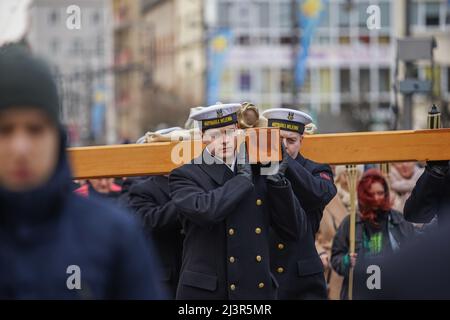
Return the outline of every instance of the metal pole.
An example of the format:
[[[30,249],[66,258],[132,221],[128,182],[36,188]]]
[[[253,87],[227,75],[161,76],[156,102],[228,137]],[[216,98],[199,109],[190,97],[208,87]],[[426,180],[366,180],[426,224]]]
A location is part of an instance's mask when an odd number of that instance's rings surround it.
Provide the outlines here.
[[[298,5],[299,5],[297,0],[291,0],[291,37],[292,59],[292,68],[291,73],[292,77],[291,92],[292,97],[291,108],[297,109],[298,99],[298,91],[299,89],[295,80],[296,78],[296,72],[298,60],[297,57],[300,49],[299,34],[298,11]]]
[[[349,189],[350,197],[350,219],[349,242],[349,256],[355,253],[356,231],[356,205],[357,199],[356,194],[357,172],[356,165],[347,165],[346,168],[348,185]],[[348,297],[349,301],[353,299],[353,274],[354,268],[350,264],[349,276]]]

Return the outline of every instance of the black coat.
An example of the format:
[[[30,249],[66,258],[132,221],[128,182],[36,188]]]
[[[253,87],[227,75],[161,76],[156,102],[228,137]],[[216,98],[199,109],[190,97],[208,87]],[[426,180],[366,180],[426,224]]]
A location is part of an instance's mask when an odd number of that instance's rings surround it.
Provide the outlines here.
[[[161,297],[159,287],[153,276],[157,271],[155,259],[136,220],[128,213],[115,208],[111,203],[96,197],[87,199],[73,193],[71,189],[71,176],[66,157],[64,138],[62,138],[58,165],[53,175],[47,183],[33,190],[21,193],[0,189],[0,299],[148,299]],[[66,283],[77,284],[68,277],[77,275],[76,266],[79,267],[81,288],[69,290]]]
[[[131,186],[129,197],[129,206],[139,217],[143,224],[146,233],[152,241],[156,248],[162,261],[162,280],[164,287],[168,290],[171,297],[175,299],[175,294],[179,276],[179,272],[181,265],[181,259],[183,238],[181,225],[178,219],[178,211],[170,197],[168,180],[168,176],[152,176]]]
[[[426,169],[418,180],[414,189],[405,204],[404,211],[404,215],[406,220],[417,223],[426,223],[431,221],[435,215],[439,224],[450,222],[450,172],[444,177],[439,177],[432,172]]]
[[[177,299],[275,299],[278,285],[270,271],[269,240],[270,226],[274,226],[283,237],[294,238],[298,236],[298,226],[303,224],[304,213],[292,192],[289,182],[284,186],[278,187],[268,183],[265,176],[259,175],[259,167],[253,166],[253,183],[243,176],[237,176],[224,164],[207,164],[187,164],[173,171],[169,179],[172,198],[180,211],[182,224],[186,234],[183,251],[183,259],[180,280],[177,292]]]
[[[349,252],[349,240],[350,216],[344,217],[344,219],[338,229],[333,241],[331,263],[334,270],[340,275],[344,277],[344,279],[341,290],[340,297],[343,301],[348,298],[348,289],[349,263],[344,261]],[[405,220],[402,214],[392,209],[389,213],[388,228],[399,248],[401,248],[416,235],[416,233],[413,225]],[[358,213],[356,216],[355,241],[355,253],[358,253],[358,262],[365,258],[365,250],[363,242],[363,222]],[[361,278],[360,278],[354,280],[354,291],[356,296],[361,294],[361,289],[357,290],[357,288],[364,288],[365,280],[363,284]],[[382,254],[387,254],[387,252],[382,252]]]
[[[432,232],[428,232],[407,242],[397,253],[384,256],[373,259],[362,264],[357,263],[355,270],[355,277],[360,278],[365,282],[368,276],[366,272],[366,266],[369,264],[379,266],[381,271],[381,288],[378,290],[371,290],[363,289],[355,291],[356,299],[415,299],[450,300],[450,292],[449,288],[450,284],[450,251],[445,247],[450,241],[450,224],[445,224],[440,226]]]
[[[280,285],[279,294],[279,299],[327,299],[327,293],[323,265],[315,247],[315,234],[318,230],[323,213],[324,208],[336,194],[336,188],[333,182],[333,175],[331,169],[328,165],[318,164],[299,155],[296,159],[289,158],[289,164],[286,176],[291,183],[293,190],[306,214],[307,220],[306,226],[307,232],[301,237],[294,241],[283,241],[276,232],[272,232],[271,243],[271,259],[272,269],[275,274]]]
[[[135,177],[129,177],[123,181],[122,180],[121,187],[121,191],[119,196],[117,200],[118,205],[122,207],[123,208],[133,211],[131,207],[130,206],[130,195],[131,187],[136,184],[140,183],[150,177],[148,176],[139,176]]]

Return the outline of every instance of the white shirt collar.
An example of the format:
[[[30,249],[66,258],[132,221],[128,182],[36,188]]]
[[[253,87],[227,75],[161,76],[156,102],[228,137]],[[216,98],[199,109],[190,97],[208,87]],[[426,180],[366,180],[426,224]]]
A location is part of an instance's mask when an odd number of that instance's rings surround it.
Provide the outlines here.
[[[234,155],[234,159],[231,165],[226,163],[220,158],[212,154],[208,149],[208,147],[205,148],[205,149],[208,153],[210,155],[215,158],[218,162],[220,164],[224,164],[233,172],[234,172],[234,168],[236,163],[236,154]]]

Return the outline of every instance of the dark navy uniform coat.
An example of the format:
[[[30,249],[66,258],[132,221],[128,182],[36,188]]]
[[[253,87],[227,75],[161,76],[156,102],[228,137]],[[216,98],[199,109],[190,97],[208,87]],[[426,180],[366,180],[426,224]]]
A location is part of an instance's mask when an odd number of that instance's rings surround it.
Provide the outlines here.
[[[333,176],[330,166],[316,163],[299,155],[296,159],[289,158],[289,164],[286,176],[291,183],[293,190],[306,214],[307,220],[307,232],[295,241],[284,241],[276,232],[272,232],[271,241],[271,255],[272,269],[280,285],[278,299],[327,299],[326,285],[323,272],[323,265],[315,247],[315,234],[319,228],[324,208],[336,194],[336,188],[333,182]]]
[[[161,280],[163,285],[168,291],[170,297],[175,298],[175,294],[181,265],[181,260],[183,236],[181,232],[181,225],[178,219],[178,211],[170,197],[168,180],[168,176],[153,176],[141,181],[139,181],[131,186],[129,196],[129,207],[138,215],[142,222],[147,235],[151,238],[152,242],[160,256],[163,269],[161,273]]]
[[[429,223],[436,215],[439,225],[450,222],[450,171],[446,176],[440,177],[435,174],[427,168],[418,180],[409,198],[405,203],[404,214],[406,220],[418,223]]]
[[[187,164],[173,171],[169,179],[172,198],[180,211],[182,224],[186,235],[184,243],[181,273],[177,293],[177,299],[276,299],[278,283],[270,271],[269,234],[271,224],[283,238],[295,239],[299,234],[298,226],[304,225],[304,213],[295,197],[287,180],[285,186],[275,186],[268,183],[265,176],[259,175],[259,167],[253,166],[253,183],[245,177],[234,174],[226,164],[204,164]]]

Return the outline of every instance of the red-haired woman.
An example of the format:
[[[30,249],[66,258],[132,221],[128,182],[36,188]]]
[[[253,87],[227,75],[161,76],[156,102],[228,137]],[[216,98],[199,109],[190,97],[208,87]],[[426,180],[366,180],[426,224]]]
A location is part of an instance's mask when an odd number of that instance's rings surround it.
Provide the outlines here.
[[[375,169],[369,169],[362,177],[357,187],[358,211],[356,220],[355,254],[349,256],[349,240],[350,216],[346,217],[338,229],[333,241],[331,261],[332,266],[338,274],[344,276],[344,281],[341,290],[341,299],[347,299],[348,295],[348,277],[350,265],[354,266],[358,256],[365,256],[385,254],[398,250],[404,243],[409,238],[413,237],[415,232],[412,224],[404,220],[403,215],[399,212],[392,209],[387,182],[380,172]]]

